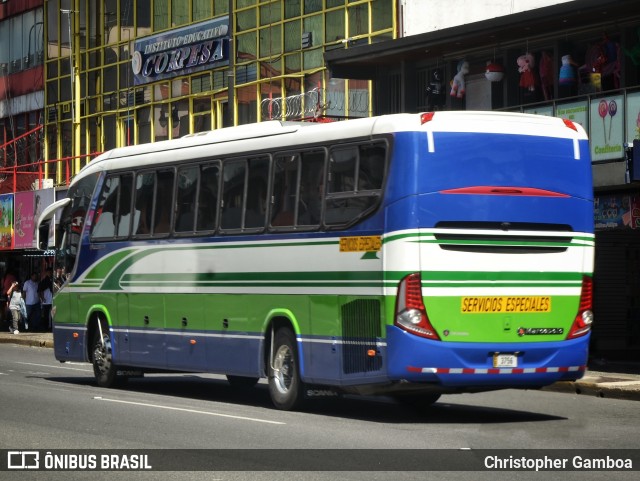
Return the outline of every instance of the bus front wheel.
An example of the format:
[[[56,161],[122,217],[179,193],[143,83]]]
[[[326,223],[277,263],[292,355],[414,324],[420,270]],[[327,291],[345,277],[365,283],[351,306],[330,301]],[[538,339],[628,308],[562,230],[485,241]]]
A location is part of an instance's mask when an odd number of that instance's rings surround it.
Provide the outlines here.
[[[302,382],[300,376],[297,349],[294,334],[290,329],[286,328],[282,328],[275,332],[272,357],[269,367],[269,388],[270,396],[274,405],[279,409],[286,410],[292,410],[297,408],[302,404],[304,391]]]
[[[94,374],[97,384],[101,387],[113,387],[119,379],[117,375],[117,367],[113,364],[112,353],[112,348],[109,334],[105,334],[101,340],[100,336],[100,332],[96,330],[93,340],[91,352],[92,352],[92,361]]]

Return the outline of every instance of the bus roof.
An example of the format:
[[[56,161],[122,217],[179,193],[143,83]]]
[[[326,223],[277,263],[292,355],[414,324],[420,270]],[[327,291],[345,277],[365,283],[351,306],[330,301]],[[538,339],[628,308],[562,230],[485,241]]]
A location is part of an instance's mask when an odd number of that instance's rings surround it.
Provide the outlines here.
[[[424,114],[395,114],[327,123],[317,123],[270,121],[225,128],[189,135],[176,139],[117,148],[99,156],[82,169],[77,176],[81,177],[97,170],[134,167],[146,163],[153,165],[191,159],[234,155],[240,152],[258,151],[267,148],[284,149],[326,141],[362,138],[394,132],[410,131],[437,132],[464,132],[536,135],[586,140],[586,133],[579,124],[568,123],[559,118],[537,115],[487,111],[444,111]]]

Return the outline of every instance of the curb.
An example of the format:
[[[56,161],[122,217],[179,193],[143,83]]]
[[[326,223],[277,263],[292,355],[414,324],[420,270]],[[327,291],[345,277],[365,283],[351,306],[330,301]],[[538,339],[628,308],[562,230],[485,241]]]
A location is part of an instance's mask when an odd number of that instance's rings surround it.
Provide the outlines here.
[[[13,338],[4,338],[0,337],[0,344],[13,344],[29,346],[33,347],[52,348],[55,346],[52,340],[37,339],[21,338],[17,336]]]
[[[598,382],[596,378],[587,377],[578,381],[562,381],[546,387],[541,390],[552,392],[566,393],[578,395],[592,396],[600,398],[604,398],[622,400],[629,400],[640,401],[640,382],[632,379],[621,379],[610,382]]]

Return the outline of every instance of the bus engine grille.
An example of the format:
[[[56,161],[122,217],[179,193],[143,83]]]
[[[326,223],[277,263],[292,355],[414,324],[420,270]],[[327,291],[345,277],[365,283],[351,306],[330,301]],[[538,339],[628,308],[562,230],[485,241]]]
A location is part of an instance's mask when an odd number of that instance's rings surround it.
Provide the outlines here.
[[[347,374],[362,372],[379,371],[382,366],[382,360],[379,355],[371,356],[367,352],[374,349],[377,353],[377,342],[381,335],[380,300],[358,299],[342,305],[341,309],[342,323],[342,350],[343,372]]]

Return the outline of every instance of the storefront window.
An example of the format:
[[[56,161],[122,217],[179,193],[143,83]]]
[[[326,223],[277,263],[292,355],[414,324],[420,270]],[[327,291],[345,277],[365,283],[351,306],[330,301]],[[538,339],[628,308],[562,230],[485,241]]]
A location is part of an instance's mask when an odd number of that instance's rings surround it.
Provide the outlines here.
[[[236,93],[237,101],[237,110],[238,124],[240,125],[250,123],[257,122],[257,94],[255,86],[249,86],[237,89]]]
[[[304,0],[304,14],[308,14],[320,11],[322,8],[322,0]]]
[[[137,110],[138,132],[138,143],[147,143],[151,142],[151,107],[144,107]]]
[[[280,23],[271,27],[264,28],[259,31],[260,45],[260,58],[275,56],[281,54],[281,46],[282,28]]]
[[[592,161],[619,159],[623,157],[624,153],[623,145],[624,141],[623,137],[624,133],[623,122],[624,116],[624,98],[620,95],[609,95],[604,97],[591,99],[590,106],[590,116],[592,120],[590,126],[589,135]]]
[[[178,27],[187,24],[189,20],[189,2],[179,1],[172,1],[171,4],[172,13],[171,26],[174,27]]]
[[[372,31],[377,31],[392,28],[393,26],[393,19],[392,10],[389,6],[388,1],[382,0],[373,0],[371,4],[372,12]]]
[[[240,32],[256,28],[257,24],[256,15],[256,8],[253,8],[236,13],[236,28],[238,32]]]
[[[249,60],[256,59],[257,55],[256,36],[256,32],[255,31],[244,34],[236,36],[237,50],[237,61],[241,62]]]
[[[330,43],[336,41],[341,40],[345,38],[345,16],[343,10],[334,10],[326,13],[325,27],[326,29],[326,41]]]
[[[323,49],[319,48],[311,50],[307,50],[303,52],[303,67],[305,70],[318,68],[322,67],[324,60],[323,53]]]
[[[168,19],[169,15],[168,6],[168,0],[153,0],[153,31],[156,32],[168,28]]]
[[[368,5],[364,4],[351,7],[348,8],[349,28],[348,36],[352,37],[366,34],[368,29]]]
[[[285,73],[292,73],[301,71],[301,57],[300,53],[294,53],[289,55],[285,56]]]
[[[300,0],[285,0],[285,18],[291,18],[300,16],[301,12],[301,4]]]
[[[263,26],[272,24],[278,22],[282,21],[281,14],[281,1],[276,1],[260,7],[260,25]]]
[[[301,41],[301,27],[300,20],[296,18],[296,20],[284,23],[284,52],[290,52],[295,51],[300,49]]]
[[[207,98],[193,100],[193,108],[194,116],[193,120],[194,126],[194,133],[202,132],[211,130],[211,100]]]
[[[148,35],[151,31],[151,0],[136,0],[136,36],[138,37]]]
[[[214,16],[217,16],[230,13],[229,12],[229,4],[228,0],[214,0]]]
[[[211,2],[208,0],[193,0],[193,20],[196,21],[208,19],[212,16],[211,11]]]
[[[211,74],[207,72],[207,74],[191,77],[191,93],[195,93],[193,94],[204,92],[211,90]]]
[[[312,37],[312,46],[318,46],[324,43],[323,15],[315,15],[313,16],[304,18],[303,23],[303,31],[306,33],[311,33]]]

